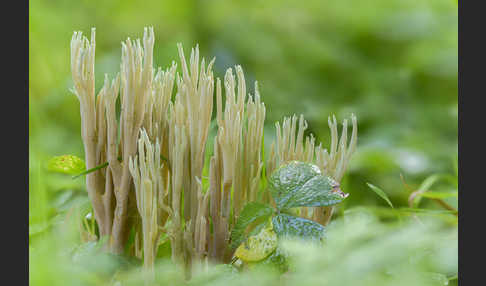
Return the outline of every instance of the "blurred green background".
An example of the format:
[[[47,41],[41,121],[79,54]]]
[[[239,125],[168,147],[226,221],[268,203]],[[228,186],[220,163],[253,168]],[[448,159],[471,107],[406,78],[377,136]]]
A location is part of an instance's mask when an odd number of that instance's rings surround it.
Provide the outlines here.
[[[452,173],[457,156],[457,120],[458,26],[457,2],[452,0],[363,0],[249,1],[225,1],[217,0],[195,1],[154,1],[34,0],[29,3],[29,100],[30,196],[31,227],[35,221],[44,221],[39,216],[52,216],[85,187],[83,179],[73,181],[67,176],[44,176],[42,169],[47,159],[55,155],[74,154],[84,158],[80,130],[79,102],[69,90],[72,86],[70,70],[70,41],[73,31],[79,30],[88,35],[91,27],[97,27],[96,70],[97,91],[101,86],[105,72],[112,76],[119,70],[122,39],[142,37],[144,26],[154,26],[156,39],[154,57],[156,66],[168,67],[173,59],[178,61],[176,42],[182,42],[187,53],[197,42],[205,58],[216,57],[215,75],[223,78],[225,69],[240,63],[245,71],[248,86],[252,92],[254,80],[258,80],[267,111],[265,135],[265,144],[272,142],[275,135],[274,123],[286,116],[303,113],[309,124],[309,129],[325,146],[329,145],[328,115],[335,113],[340,122],[352,113],[357,114],[359,130],[358,150],[352,161],[341,188],[351,194],[345,206],[387,204],[368,189],[366,181],[378,186],[388,194],[395,205],[405,206],[409,193],[400,179],[401,173],[412,189],[432,173]],[[52,208],[46,209],[46,200]]]

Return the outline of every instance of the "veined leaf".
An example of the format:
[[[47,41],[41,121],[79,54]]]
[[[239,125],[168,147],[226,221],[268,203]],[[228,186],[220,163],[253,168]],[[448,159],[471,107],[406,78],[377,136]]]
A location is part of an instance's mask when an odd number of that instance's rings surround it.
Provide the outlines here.
[[[328,206],[339,203],[348,196],[339,189],[339,184],[330,177],[322,175],[318,167],[308,163],[293,161],[288,164],[284,165],[276,170],[270,177],[270,189],[278,209],[281,210],[296,207],[307,206],[305,207]]]
[[[368,187],[389,204],[392,209],[393,207],[393,206],[391,202],[385,192],[379,188],[369,183],[367,183]]]
[[[50,159],[48,163],[47,167],[49,171],[62,173],[67,174],[71,174],[71,175],[79,173],[85,170],[85,161],[80,158],[76,156],[72,155],[60,155],[62,156],[57,156]]]
[[[262,260],[267,257],[276,249],[277,245],[277,236],[272,228],[272,224],[270,223],[260,231],[257,235],[251,236],[237,248],[235,252],[235,256],[245,262],[254,262]]]
[[[314,241],[320,241],[324,236],[325,232],[325,228],[321,225],[311,220],[306,219],[292,216],[284,214],[280,214],[272,218],[273,228],[278,237],[297,237]]]
[[[245,205],[238,218],[237,222],[232,231],[231,236],[231,248],[234,249],[238,247],[245,239],[245,231],[249,231],[247,229],[251,224],[260,222],[262,223],[266,222],[269,217],[274,213],[274,209],[268,205],[260,203],[255,202],[251,202]]]

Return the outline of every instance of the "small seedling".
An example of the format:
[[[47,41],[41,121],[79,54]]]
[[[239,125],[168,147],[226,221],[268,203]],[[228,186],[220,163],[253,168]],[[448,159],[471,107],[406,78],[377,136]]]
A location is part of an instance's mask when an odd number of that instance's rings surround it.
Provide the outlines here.
[[[235,256],[245,262],[252,262],[261,261],[270,256],[277,250],[276,238],[300,238],[316,242],[320,242],[324,236],[324,226],[314,221],[289,214],[293,208],[302,207],[319,207],[337,205],[349,195],[339,190],[339,184],[331,178],[322,174],[319,168],[312,164],[296,161],[292,161],[273,172],[269,180],[270,186],[270,192],[275,203],[275,208],[261,203],[249,203],[244,207],[231,235],[232,249],[236,248]]]

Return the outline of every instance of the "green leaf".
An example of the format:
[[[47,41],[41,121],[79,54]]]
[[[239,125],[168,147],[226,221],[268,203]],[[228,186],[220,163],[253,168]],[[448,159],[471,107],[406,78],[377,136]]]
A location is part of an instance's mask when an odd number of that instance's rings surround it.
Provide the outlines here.
[[[438,174],[434,174],[426,178],[421,184],[418,189],[421,190],[427,191],[428,190],[432,187],[432,185],[436,183],[442,176]]]
[[[389,204],[392,209],[393,207],[393,206],[391,202],[385,192],[379,188],[369,183],[367,183],[368,187]]]
[[[274,209],[268,205],[260,203],[255,202],[251,202],[246,204],[239,216],[236,224],[233,229],[231,233],[231,249],[237,248],[246,238],[245,233],[251,225],[253,226],[266,222],[269,217],[274,213]]]
[[[457,191],[451,192],[440,192],[430,191],[422,194],[420,195],[423,197],[433,199],[441,199],[453,197],[458,197],[458,193]]]
[[[330,177],[322,175],[318,167],[308,163],[293,161],[279,168],[270,176],[270,189],[278,209],[281,210],[296,207],[307,206],[305,207],[328,206],[339,203],[348,196],[339,189],[339,184]]]
[[[81,176],[86,175],[90,173],[94,172],[100,169],[107,167],[109,164],[109,162],[105,162],[103,163],[87,170],[82,170],[84,171],[72,177],[72,179],[75,179]],[[161,155],[161,159],[168,162],[167,158]],[[122,162],[122,158],[120,157],[119,157],[116,159],[120,162]]]
[[[325,232],[325,228],[321,225],[311,220],[306,219],[292,216],[284,214],[280,214],[272,218],[273,228],[279,238],[292,237],[297,237],[314,241],[321,241],[324,236]]]
[[[79,173],[85,170],[85,161],[80,158],[76,156],[72,155],[60,155],[62,156],[57,156],[50,159],[48,163],[47,167],[49,171],[62,173],[67,174],[71,174],[71,175]]]
[[[413,207],[418,207],[419,204],[424,193],[428,192],[431,187],[440,179],[444,176],[439,174],[435,174],[426,178],[421,184],[418,189],[415,193],[416,194],[413,198]]]
[[[256,235],[249,237],[248,240],[240,244],[240,245],[236,250],[234,255],[240,259],[245,262],[253,262],[260,261],[264,259],[270,255],[277,247],[277,236],[272,228],[272,224],[270,223],[265,227]]]
[[[258,264],[263,265],[268,265],[276,267],[282,274],[288,270],[288,263],[287,259],[288,255],[278,246],[275,250],[271,255],[259,262],[258,263]]]

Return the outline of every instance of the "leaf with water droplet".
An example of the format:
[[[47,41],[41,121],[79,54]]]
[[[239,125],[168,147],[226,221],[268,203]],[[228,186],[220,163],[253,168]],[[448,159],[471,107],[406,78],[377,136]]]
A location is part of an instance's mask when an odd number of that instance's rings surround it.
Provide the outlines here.
[[[306,219],[285,214],[280,214],[272,218],[273,228],[275,232],[279,238],[289,238],[296,237],[304,239],[308,239],[312,241],[321,241],[325,234],[325,228],[321,225],[311,220]]]
[[[267,257],[276,249],[277,245],[277,236],[273,230],[272,224],[268,222],[268,225],[261,230],[257,235],[251,236],[237,248],[235,252],[235,256],[245,262],[254,262],[263,260]]]
[[[275,170],[270,178],[270,188],[273,199],[274,198],[277,208],[280,210],[296,207],[307,207],[328,206],[338,204],[349,195],[342,192],[339,188],[339,184],[331,178],[322,174],[318,167],[312,164],[297,161],[293,161]]]

